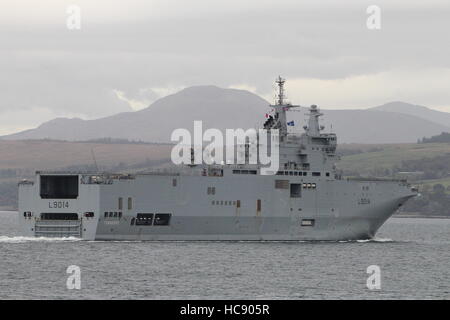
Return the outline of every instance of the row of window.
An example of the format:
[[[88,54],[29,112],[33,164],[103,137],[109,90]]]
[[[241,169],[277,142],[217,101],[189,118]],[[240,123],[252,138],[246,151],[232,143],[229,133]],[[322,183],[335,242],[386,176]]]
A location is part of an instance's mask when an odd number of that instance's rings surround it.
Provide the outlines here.
[[[104,212],[104,217],[107,218],[121,218],[122,216],[122,212]]]
[[[316,148],[314,147],[310,148],[313,150],[322,151],[332,151],[336,148],[332,147],[321,147],[323,148],[317,147]]]
[[[232,170],[233,174],[252,174],[256,175],[257,174],[257,170],[233,170],[233,172]]]
[[[370,199],[368,198],[362,198],[358,200],[358,204],[370,204]]]
[[[307,172],[295,171],[279,171],[278,170],[277,175],[283,175],[300,176],[307,176]]]
[[[236,201],[232,201],[214,200],[212,201],[212,205],[236,205],[237,203]]]
[[[316,187],[316,183],[303,183],[302,187],[304,188],[302,189],[315,189]]]
[[[168,226],[170,223],[171,218],[172,214],[168,213],[155,213],[157,214],[149,213],[138,213],[136,218],[133,217],[131,220],[130,225],[143,226]]]
[[[307,176],[307,172],[295,171],[279,171],[278,170],[277,175],[281,175],[300,176]],[[321,172],[312,172],[312,176],[321,176]],[[328,177],[331,175],[329,174],[331,173],[327,172],[324,174]]]

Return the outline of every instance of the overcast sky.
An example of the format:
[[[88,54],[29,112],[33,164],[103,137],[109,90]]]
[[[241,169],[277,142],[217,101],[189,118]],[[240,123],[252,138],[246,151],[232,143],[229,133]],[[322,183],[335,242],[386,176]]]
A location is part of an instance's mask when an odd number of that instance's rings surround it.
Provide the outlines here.
[[[0,6],[0,135],[33,127],[56,117],[78,117],[90,119],[143,108],[158,98],[192,85],[212,84],[224,87],[245,88],[272,101],[274,80],[279,74],[286,78],[289,99],[294,103],[307,105],[314,103],[324,108],[364,108],[399,100],[450,112],[450,0],[371,1],[359,0],[346,1],[256,0],[153,0],[82,0],[2,0]],[[81,30],[69,30],[66,25],[68,5],[78,5],[81,9]],[[366,25],[368,6],[374,4],[381,8],[381,30],[369,30]]]

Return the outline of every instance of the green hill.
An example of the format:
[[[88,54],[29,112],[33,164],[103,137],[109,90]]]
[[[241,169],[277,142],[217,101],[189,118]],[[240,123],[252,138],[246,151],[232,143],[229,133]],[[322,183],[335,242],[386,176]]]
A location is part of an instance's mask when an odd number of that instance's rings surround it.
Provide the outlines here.
[[[362,175],[365,175],[386,169],[390,170],[395,167],[401,167],[402,161],[413,160],[419,160],[425,158],[431,158],[450,153],[450,143],[437,143],[415,144],[390,144],[370,145],[348,144],[344,144],[339,147],[339,151],[343,153],[341,160],[338,164],[338,168],[344,170],[344,172],[353,173],[357,172]],[[362,151],[359,153],[344,155],[347,153],[355,152],[356,151]]]

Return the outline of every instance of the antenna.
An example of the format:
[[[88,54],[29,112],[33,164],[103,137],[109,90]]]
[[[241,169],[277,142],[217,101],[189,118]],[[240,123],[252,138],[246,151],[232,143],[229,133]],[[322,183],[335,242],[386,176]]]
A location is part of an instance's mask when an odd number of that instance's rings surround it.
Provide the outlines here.
[[[284,97],[285,99],[284,92],[284,87],[285,79],[281,78],[281,76],[280,75],[276,81],[276,84],[277,82],[279,88],[279,92],[277,96],[278,100],[278,102],[277,100],[278,105],[284,105]]]
[[[91,148],[91,153],[94,163],[97,173],[99,171],[97,163],[94,152],[94,148]]]

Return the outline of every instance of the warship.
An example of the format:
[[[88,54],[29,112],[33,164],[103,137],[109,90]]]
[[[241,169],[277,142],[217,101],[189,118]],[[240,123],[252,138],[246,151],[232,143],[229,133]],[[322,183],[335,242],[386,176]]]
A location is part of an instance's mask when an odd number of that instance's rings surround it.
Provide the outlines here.
[[[158,170],[132,174],[96,172],[59,172],[37,171],[34,181],[24,180],[19,183],[19,205],[18,218],[22,235],[33,237],[74,237],[86,240],[148,240],[163,241],[167,240],[248,241],[331,241],[371,239],[387,219],[410,198],[416,196],[418,191],[404,180],[373,178],[345,178],[335,168],[340,156],[336,153],[337,141],[336,133],[324,133],[324,127],[319,125],[319,119],[322,114],[315,104],[309,108],[309,118],[302,134],[289,132],[286,114],[296,107],[285,101],[284,80],[280,76],[277,80],[278,89],[276,102],[271,106],[273,114],[269,116],[263,126],[267,131],[277,130],[279,137],[279,168],[271,174],[262,174],[263,167],[259,164],[185,164],[174,170]]]

